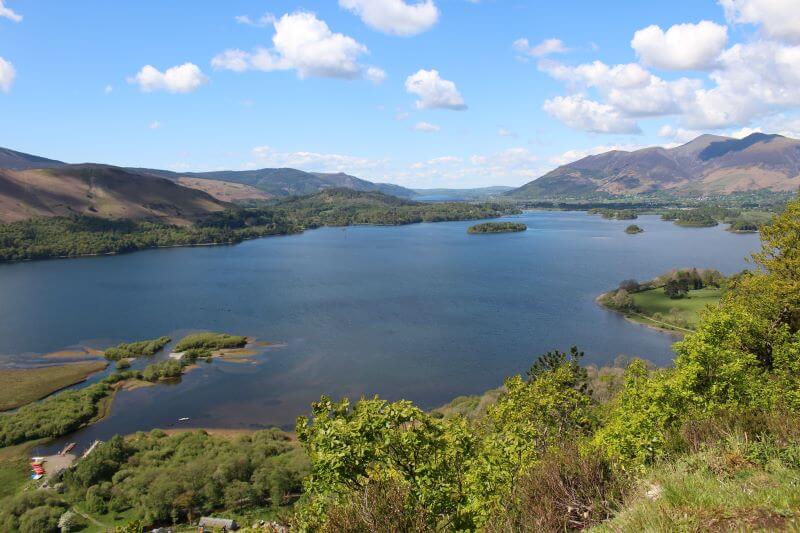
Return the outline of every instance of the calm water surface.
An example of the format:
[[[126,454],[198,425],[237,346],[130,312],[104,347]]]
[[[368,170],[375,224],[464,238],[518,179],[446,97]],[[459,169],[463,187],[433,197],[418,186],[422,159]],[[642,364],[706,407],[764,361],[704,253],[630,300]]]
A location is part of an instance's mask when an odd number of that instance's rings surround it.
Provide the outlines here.
[[[713,267],[729,274],[747,267],[744,258],[758,247],[757,235],[734,235],[721,228],[687,229],[645,215],[636,222],[647,231],[634,237],[623,232],[629,221],[610,221],[578,212],[533,212],[511,218],[529,224],[525,233],[469,236],[466,222],[387,227],[325,228],[296,236],[265,238],[232,246],[154,250],[119,256],[0,265],[0,355],[0,365],[28,364],[40,354],[80,343],[96,346],[205,329],[253,336],[286,345],[269,350],[254,363],[214,362],[186,375],[180,385],[152,387],[119,394],[110,417],[70,438],[82,443],[114,434],[174,425],[179,417],[190,417],[192,426],[238,427],[291,426],[297,415],[308,411],[308,404],[324,393],[334,397],[378,394],[389,399],[408,398],[427,408],[445,403],[457,395],[477,393],[500,384],[504,376],[525,370],[539,353],[576,344],[586,351],[588,363],[606,364],[619,354],[644,357],[661,364],[669,364],[674,336],[634,325],[594,304],[594,297],[626,278],[647,279],[675,267]]]

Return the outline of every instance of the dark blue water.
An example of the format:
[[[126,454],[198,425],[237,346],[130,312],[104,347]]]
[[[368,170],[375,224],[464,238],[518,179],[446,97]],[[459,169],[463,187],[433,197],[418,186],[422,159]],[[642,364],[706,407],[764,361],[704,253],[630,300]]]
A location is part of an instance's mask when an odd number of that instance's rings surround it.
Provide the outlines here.
[[[623,230],[630,222],[611,221],[577,212],[531,212],[515,218],[529,224],[525,233],[468,236],[468,222],[314,230],[298,236],[265,238],[231,246],[154,250],[119,256],[0,265],[0,355],[0,362],[10,363],[86,341],[99,345],[161,336],[191,329],[219,330],[287,344],[258,357],[256,363],[212,363],[186,375],[181,384],[120,393],[109,418],[82,432],[81,440],[174,424],[179,417],[190,417],[192,426],[243,427],[288,426],[322,394],[353,397],[376,394],[392,399],[407,398],[431,408],[459,395],[477,393],[500,384],[505,376],[525,370],[539,353],[576,344],[586,351],[588,363],[605,364],[621,353],[668,365],[675,337],[636,325],[595,305],[594,297],[626,278],[647,279],[675,267],[713,267],[729,274],[746,267],[745,257],[758,247],[758,236],[732,234],[721,228],[685,229],[646,215],[636,222],[647,231],[629,236]]]

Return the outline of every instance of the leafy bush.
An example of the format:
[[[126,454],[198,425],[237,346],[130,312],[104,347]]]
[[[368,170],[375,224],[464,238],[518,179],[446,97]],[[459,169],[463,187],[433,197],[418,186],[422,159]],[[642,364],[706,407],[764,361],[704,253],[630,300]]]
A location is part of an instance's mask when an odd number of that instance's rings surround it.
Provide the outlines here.
[[[283,505],[299,493],[302,479],[308,471],[307,458],[287,434],[279,430],[264,430],[235,439],[214,437],[202,431],[188,432],[173,436],[155,430],[148,433],[138,433],[131,439],[114,438],[96,448],[94,452],[64,475],[64,484],[67,495],[93,512],[136,510],[133,514],[145,524],[159,524],[185,520],[192,521],[219,508],[238,509],[261,506],[272,501],[275,506]]]
[[[131,343],[124,343],[112,348],[107,349],[104,354],[107,360],[119,360],[125,358],[135,358],[145,356],[151,356],[160,350],[172,340],[168,337],[164,336],[159,338]]]
[[[203,333],[193,334],[183,338],[175,347],[175,351],[182,352],[189,350],[201,350],[203,351],[194,353],[206,353],[205,350],[214,350],[236,348],[244,347],[247,343],[247,337],[243,336],[236,336],[220,333],[207,332]]]
[[[181,362],[173,359],[169,359],[167,360],[158,362],[147,366],[141,373],[141,378],[146,381],[154,382],[159,380],[178,379],[182,374],[184,366]]]

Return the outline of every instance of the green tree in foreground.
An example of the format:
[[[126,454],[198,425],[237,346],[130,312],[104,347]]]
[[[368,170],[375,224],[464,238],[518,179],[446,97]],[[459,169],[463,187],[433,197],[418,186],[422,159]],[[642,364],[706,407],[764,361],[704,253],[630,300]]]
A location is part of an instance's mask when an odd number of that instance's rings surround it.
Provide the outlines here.
[[[789,468],[800,468],[800,418],[800,200],[796,200],[763,233],[763,251],[753,257],[759,269],[734,278],[721,304],[704,312],[696,331],[675,345],[675,367],[652,370],[640,359],[628,364],[621,388],[604,404],[596,403],[587,387],[587,371],[579,365],[580,351],[546,353],[532,366],[527,379],[517,376],[507,379],[501,394],[485,415],[471,421],[458,414],[437,419],[405,401],[391,403],[378,398],[336,403],[325,397],[313,406],[313,420],[300,417],[296,431],[311,460],[312,474],[305,482],[306,493],[298,514],[298,527],[326,531],[361,531],[390,530],[389,523],[403,530],[557,530],[586,528],[612,516],[630,480],[684,453],[733,437],[744,430],[745,463],[766,465],[772,459]],[[681,290],[719,282],[715,273],[692,270],[673,272],[664,283],[674,282]],[[719,420],[730,420],[729,427],[720,427]],[[751,444],[747,434],[761,439]]]

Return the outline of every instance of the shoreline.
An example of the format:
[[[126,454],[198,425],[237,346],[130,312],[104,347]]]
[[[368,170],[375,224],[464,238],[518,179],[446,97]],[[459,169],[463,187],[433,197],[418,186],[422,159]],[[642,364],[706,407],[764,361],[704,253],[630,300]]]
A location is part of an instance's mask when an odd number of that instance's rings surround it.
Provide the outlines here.
[[[640,313],[627,312],[612,308],[606,305],[602,302],[603,298],[609,295],[611,292],[604,292],[596,297],[594,300],[597,305],[608,311],[622,315],[629,322],[661,332],[681,336],[681,337],[696,331],[664,322],[659,321]],[[635,320],[632,316],[640,317],[642,320]],[[657,325],[662,323],[665,327]]]
[[[92,253],[73,255],[65,255],[46,257],[9,260],[0,260],[0,266],[6,264],[13,264],[40,261],[116,256],[149,250],[180,248],[223,246],[233,246],[244,242],[271,237],[284,237],[302,234],[310,230],[325,228],[341,228],[370,226],[381,227],[395,227],[429,223],[452,222],[467,222],[483,220],[491,220],[504,217],[509,215],[501,215],[496,217],[480,218],[474,218],[459,220],[425,221],[396,224],[356,223],[338,226],[332,225],[326,226],[304,227],[299,228],[295,231],[289,231],[282,233],[272,233],[263,235],[247,237],[230,241],[203,243],[194,243],[152,246],[128,250],[97,253]]]

